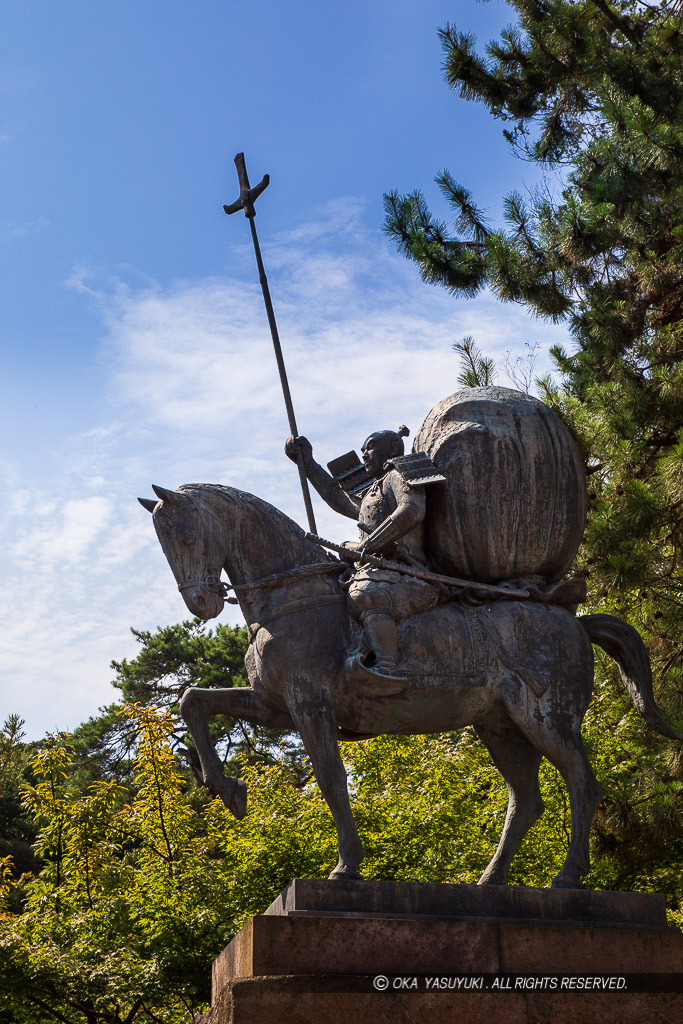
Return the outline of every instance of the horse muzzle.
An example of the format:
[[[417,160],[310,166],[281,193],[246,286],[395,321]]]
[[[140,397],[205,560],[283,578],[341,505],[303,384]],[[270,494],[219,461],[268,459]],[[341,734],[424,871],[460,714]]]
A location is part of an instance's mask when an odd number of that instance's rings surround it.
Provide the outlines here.
[[[192,614],[203,620],[208,620],[219,615],[223,609],[225,601],[225,593],[224,586],[217,580],[194,580],[177,585],[188,608]]]

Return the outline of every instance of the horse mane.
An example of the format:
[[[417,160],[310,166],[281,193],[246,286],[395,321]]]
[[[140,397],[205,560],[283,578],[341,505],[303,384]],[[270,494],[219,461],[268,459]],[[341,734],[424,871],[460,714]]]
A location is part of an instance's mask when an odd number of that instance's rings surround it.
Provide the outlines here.
[[[225,518],[229,517],[240,548],[246,549],[256,537],[269,537],[276,561],[282,561],[281,569],[296,567],[316,561],[332,561],[320,546],[306,538],[304,530],[287,515],[260,497],[227,485],[217,484],[194,483],[181,485],[178,490],[195,499],[211,514],[222,519],[220,507],[216,507],[216,498],[223,501],[230,509]],[[276,558],[282,552],[284,559]],[[279,572],[279,567],[271,570]]]

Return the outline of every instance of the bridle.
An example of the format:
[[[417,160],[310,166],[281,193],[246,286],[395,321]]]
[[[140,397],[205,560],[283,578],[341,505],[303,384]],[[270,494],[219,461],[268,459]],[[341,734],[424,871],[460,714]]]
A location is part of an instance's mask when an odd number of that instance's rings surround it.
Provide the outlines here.
[[[348,562],[337,560],[314,563],[277,573],[252,581],[240,584],[230,584],[220,579],[220,571],[210,567],[206,576],[189,579],[178,584],[178,590],[182,592],[193,588],[201,587],[213,594],[220,595],[226,603],[239,604],[238,594],[264,588],[274,588],[287,585],[312,576],[342,573],[349,568]],[[341,594],[323,594],[300,598],[272,611],[267,620],[309,609],[345,599],[345,595]],[[204,513],[210,515],[222,528],[223,522],[215,511],[202,501],[192,498],[193,503]],[[254,640],[257,632],[265,623],[249,624],[250,642]],[[229,591],[234,591],[236,596],[229,596]]]
[[[178,589],[181,593],[185,590],[200,586],[204,587],[213,593],[220,593],[225,597],[229,588],[217,575],[209,573],[207,576],[188,580],[178,584]]]
[[[210,574],[205,577],[185,581],[178,585],[179,592],[197,586],[206,587],[210,592],[220,594],[227,603],[239,604],[238,598],[228,596],[229,591],[244,592],[260,589],[284,586],[312,576],[338,574],[349,568],[347,563],[339,561],[315,563],[274,574],[243,584],[229,584],[219,579],[218,575]],[[249,642],[253,644],[259,631],[274,619],[296,613],[315,609],[345,600],[344,593],[332,594],[328,593],[301,597],[272,610],[265,621],[248,623]]]
[[[228,596],[231,589],[236,594],[241,591],[247,592],[251,590],[262,588],[272,588],[286,585],[311,576],[340,573],[349,568],[347,562],[333,561],[315,563],[269,575],[260,579],[242,584],[230,584],[220,579],[218,574],[210,572],[204,577],[190,579],[178,584],[178,589],[181,593],[185,590],[201,586],[213,593],[220,594],[229,603],[239,603],[238,598]]]

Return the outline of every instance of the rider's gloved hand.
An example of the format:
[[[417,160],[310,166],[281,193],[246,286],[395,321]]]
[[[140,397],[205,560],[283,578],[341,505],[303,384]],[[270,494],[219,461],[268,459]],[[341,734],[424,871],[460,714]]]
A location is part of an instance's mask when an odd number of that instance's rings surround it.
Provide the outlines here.
[[[353,564],[359,560],[351,556],[350,552],[360,552],[362,546],[359,542],[347,541],[340,545],[350,554],[345,554],[343,551],[338,553],[342,559]]]
[[[312,467],[313,461],[312,446],[309,440],[303,436],[294,437],[289,435],[285,444],[285,453],[292,461],[297,462],[299,457],[299,451],[303,455],[304,469],[308,470]]]

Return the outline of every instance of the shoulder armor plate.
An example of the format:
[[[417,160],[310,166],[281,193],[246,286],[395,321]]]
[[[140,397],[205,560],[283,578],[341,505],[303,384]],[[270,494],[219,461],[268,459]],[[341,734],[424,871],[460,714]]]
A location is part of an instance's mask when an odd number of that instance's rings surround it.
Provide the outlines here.
[[[328,468],[335,481],[348,493],[355,497],[361,497],[375,479],[367,473],[363,464],[355,451],[351,451],[328,463]]]
[[[445,482],[445,478],[425,453],[418,452],[402,456],[399,456],[389,460],[387,464],[396,469],[407,484],[414,487],[440,482]]]

